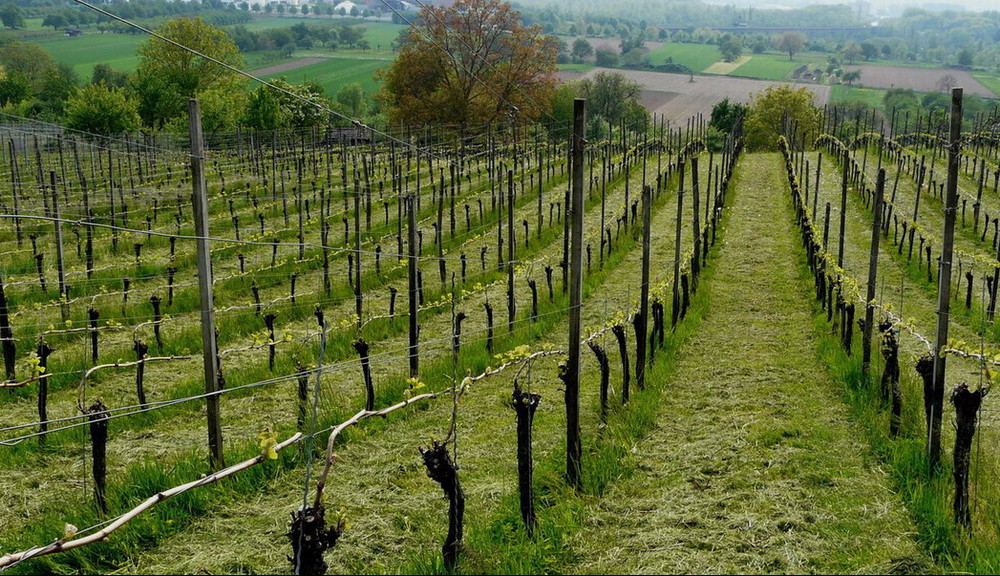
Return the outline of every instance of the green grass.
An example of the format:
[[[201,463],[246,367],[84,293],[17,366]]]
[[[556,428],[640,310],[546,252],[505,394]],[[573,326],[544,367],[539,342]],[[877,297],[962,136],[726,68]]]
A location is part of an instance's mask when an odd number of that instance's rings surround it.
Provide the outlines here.
[[[821,68],[826,69],[828,54],[808,53],[797,54],[790,62],[787,54],[764,53],[766,54],[753,54],[750,60],[734,70],[730,75],[756,78],[766,80],[779,81],[788,80],[794,70],[805,64],[809,65],[809,69]]]
[[[991,74],[983,72],[973,72],[972,76],[995,94],[1000,97],[1000,78],[995,74]]]
[[[145,35],[99,34],[89,29],[80,37],[69,37],[57,32],[35,42],[50,53],[57,61],[72,65],[82,79],[90,79],[95,64],[106,63],[116,70],[131,72],[135,70],[139,62],[136,50],[146,39]]]
[[[672,58],[673,63],[687,66],[696,72],[700,72],[722,59],[721,55],[716,45],[684,43],[668,43],[649,53],[651,65],[657,66],[665,63],[668,58]]]
[[[854,87],[842,85],[835,85],[831,87],[830,104],[835,105],[839,105],[851,102],[862,102],[866,108],[882,109],[883,105],[883,100],[886,90],[880,89]]]
[[[587,73],[595,67],[593,64],[579,63],[581,64],[560,64],[557,68],[561,71],[576,72],[583,73]]]
[[[379,86],[374,77],[374,73],[378,69],[386,66],[386,62],[379,60],[365,60],[349,58],[331,58],[326,61],[286,72],[265,77],[269,79],[284,76],[289,82],[303,82],[314,81],[319,83],[325,90],[327,95],[333,95],[343,86],[353,83],[360,83],[368,94],[374,93],[379,90]]]

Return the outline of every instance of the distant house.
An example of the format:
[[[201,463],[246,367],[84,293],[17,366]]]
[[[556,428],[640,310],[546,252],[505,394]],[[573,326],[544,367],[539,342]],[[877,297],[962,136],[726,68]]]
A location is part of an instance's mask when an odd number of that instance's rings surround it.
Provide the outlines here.
[[[78,27],[69,27],[64,30],[65,36],[76,37],[81,36],[84,32]]]

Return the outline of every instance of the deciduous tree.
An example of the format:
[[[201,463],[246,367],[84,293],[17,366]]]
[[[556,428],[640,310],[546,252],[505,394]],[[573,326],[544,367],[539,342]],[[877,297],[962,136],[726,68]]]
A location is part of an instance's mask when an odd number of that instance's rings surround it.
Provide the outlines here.
[[[778,35],[775,42],[776,48],[789,54],[789,60],[792,60],[793,56],[805,47],[806,39],[805,35],[795,32],[788,32]]]
[[[449,7],[423,6],[418,25],[405,36],[398,58],[383,76],[383,86],[379,98],[384,104],[390,122],[408,124],[434,123],[445,124],[486,124],[506,117],[516,110],[519,119],[532,120],[547,111],[550,96],[556,84],[555,69],[558,47],[555,39],[543,35],[538,27],[524,27],[519,14],[506,2],[499,0],[459,0]]]
[[[153,74],[174,85],[184,97],[194,97],[198,92],[235,78],[234,72],[212,61],[159,38],[151,37],[138,51],[140,62],[138,70],[139,74]],[[234,67],[242,67],[243,60],[238,48],[224,31],[208,24],[200,18],[179,18],[168,22],[158,30],[159,34],[201,54]]]
[[[774,85],[755,95],[749,108],[745,124],[746,146],[749,151],[768,150],[776,150],[778,137],[784,133],[784,129],[793,122],[799,131],[815,131],[819,129],[820,114],[813,102],[814,94],[806,88],[793,89],[790,85]]]
[[[69,128],[103,136],[110,136],[134,131],[139,129],[141,121],[138,112],[138,102],[127,97],[125,91],[101,84],[91,84],[76,91],[66,102],[66,124]]]

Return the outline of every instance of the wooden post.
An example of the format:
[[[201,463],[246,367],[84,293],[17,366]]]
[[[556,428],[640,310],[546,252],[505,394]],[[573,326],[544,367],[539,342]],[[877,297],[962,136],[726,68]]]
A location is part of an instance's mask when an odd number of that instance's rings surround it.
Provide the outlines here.
[[[939,264],[937,326],[934,349],[934,375],[930,401],[930,412],[928,422],[928,459],[931,470],[935,470],[940,460],[941,446],[941,435],[946,367],[946,358],[941,352],[947,343],[949,326],[951,277],[954,242],[954,232],[958,199],[958,178],[961,144],[962,106],[963,88],[952,88],[952,96],[946,191],[945,217],[941,256]]]
[[[408,223],[408,295],[409,317],[409,369],[411,378],[416,378],[419,374],[418,336],[418,291],[417,280],[418,272],[416,246],[416,224],[415,201],[413,194],[409,194],[406,198]]]
[[[516,313],[516,302],[514,290],[514,259],[515,255],[514,216],[514,176],[513,170],[508,170],[507,174],[508,184],[508,198],[507,205],[508,211],[507,218],[508,236],[507,247],[508,255],[506,264],[507,270],[508,322],[508,331],[513,332]]]
[[[643,228],[641,283],[640,287],[641,293],[639,314],[635,322],[636,334],[636,385],[640,390],[644,388],[646,365],[646,344],[648,329],[649,292],[650,258],[651,214],[651,190],[649,186],[644,186],[642,193],[642,206]],[[694,259],[697,260],[697,251]]]
[[[192,199],[195,218],[196,248],[200,299],[204,373],[206,393],[208,439],[211,465],[215,470],[225,467],[223,448],[223,440],[219,406],[218,383],[217,348],[215,333],[214,296],[212,285],[211,252],[208,238],[209,230],[209,215],[205,177],[203,169],[204,151],[199,102],[192,98],[189,102],[189,119],[191,154],[191,169],[193,193]]]
[[[873,210],[873,223],[865,312],[865,322],[863,336],[863,357],[862,368],[865,375],[869,374],[871,359],[871,346],[874,327],[874,308],[873,303],[876,297],[878,256],[881,233],[881,219],[884,200],[885,178],[885,168],[880,168],[878,172]]]
[[[6,379],[13,382],[16,378],[16,346],[14,341],[13,334],[9,319],[9,309],[4,287],[5,278],[0,273],[0,340],[2,340],[0,347],[3,353]]]
[[[356,325],[359,333],[362,327],[363,301],[363,294],[361,270],[361,262],[362,258],[361,249],[361,229],[360,225],[361,205],[361,192],[356,180],[354,191],[354,247],[355,259],[354,257],[355,299]]]
[[[843,269],[846,220],[846,210],[849,176],[850,155],[846,150],[842,157],[842,173],[841,194],[840,217],[840,223],[838,247],[838,256],[837,263],[839,268]]]
[[[672,289],[672,328],[676,329],[676,324],[678,320],[680,305],[680,296],[679,291],[682,227],[684,184],[684,172],[685,164],[682,160],[678,165],[679,175],[676,226],[674,269]]]
[[[57,179],[55,171],[50,171],[50,189],[52,196],[52,202],[54,221],[54,225],[56,240],[57,262],[58,286],[59,294],[61,298],[66,297],[65,266],[64,260],[63,239],[61,216],[58,200],[57,183]],[[65,316],[62,320],[66,320]]]
[[[583,192],[585,133],[585,99],[574,99],[574,129],[572,143],[572,202],[568,210],[567,219],[572,218],[572,230],[569,268],[570,294],[568,357],[566,366],[565,391],[567,418],[567,477],[570,485],[577,489],[582,488],[581,468],[582,448],[580,434],[579,405],[580,346],[582,291],[583,209]]]

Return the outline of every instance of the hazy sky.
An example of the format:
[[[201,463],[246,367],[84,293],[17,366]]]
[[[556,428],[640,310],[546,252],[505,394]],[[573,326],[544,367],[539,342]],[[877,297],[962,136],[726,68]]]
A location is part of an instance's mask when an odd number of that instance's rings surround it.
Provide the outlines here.
[[[873,7],[879,12],[885,12],[886,7],[919,7],[931,9],[957,9],[962,8],[975,11],[1000,10],[1000,2],[995,0],[867,0],[864,3]],[[740,7],[751,6],[761,8],[779,6],[797,7],[806,5],[821,4],[847,4],[857,9],[858,1],[844,2],[838,2],[834,0],[702,0],[715,4],[735,5]]]

